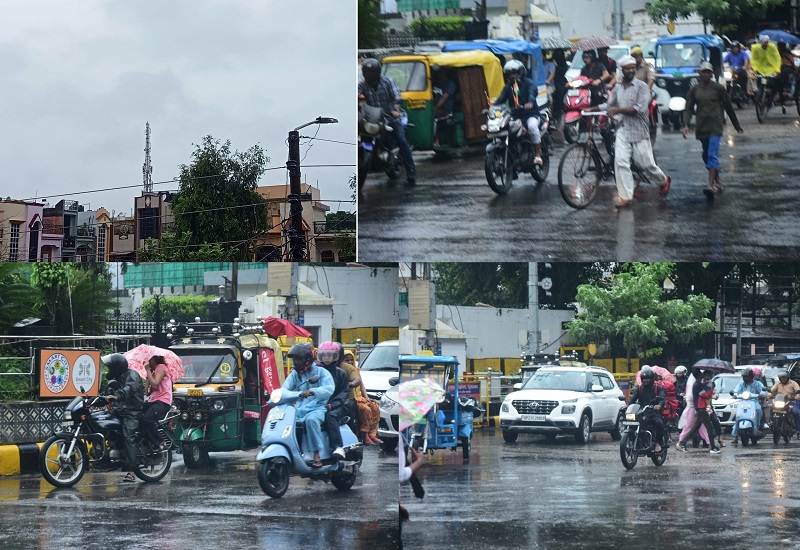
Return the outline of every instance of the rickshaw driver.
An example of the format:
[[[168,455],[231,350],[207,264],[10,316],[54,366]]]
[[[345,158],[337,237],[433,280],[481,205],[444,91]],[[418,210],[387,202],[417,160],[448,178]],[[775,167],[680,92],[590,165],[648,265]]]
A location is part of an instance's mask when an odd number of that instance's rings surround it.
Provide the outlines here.
[[[380,107],[387,113],[391,113],[390,125],[392,129],[392,135],[397,140],[401,155],[405,166],[408,184],[412,185],[416,183],[415,166],[410,146],[408,142],[404,126],[399,121],[402,98],[399,89],[392,78],[381,74],[381,64],[375,59],[371,58],[364,61],[362,65],[362,74],[365,80],[359,83],[359,96],[363,95],[368,105],[375,107]]]
[[[328,371],[314,364],[314,355],[313,346],[308,342],[302,342],[291,347],[287,355],[292,364],[293,369],[281,387],[291,391],[296,391],[302,387],[306,388],[299,394],[303,399],[296,404],[296,418],[298,422],[304,422],[309,439],[311,448],[304,451],[313,451],[313,458],[312,467],[317,468],[322,466],[319,452],[323,445],[322,430],[321,426],[325,419],[326,404],[334,391],[334,381]],[[316,383],[310,383],[309,379],[314,376],[320,376]]]
[[[343,443],[339,427],[343,418],[354,415],[348,394],[350,381],[346,372],[339,367],[343,349],[341,345],[327,340],[317,349],[317,359],[320,365],[331,375],[334,382],[334,391],[326,405],[325,422],[333,457],[337,459],[344,459],[346,455],[342,447]]]

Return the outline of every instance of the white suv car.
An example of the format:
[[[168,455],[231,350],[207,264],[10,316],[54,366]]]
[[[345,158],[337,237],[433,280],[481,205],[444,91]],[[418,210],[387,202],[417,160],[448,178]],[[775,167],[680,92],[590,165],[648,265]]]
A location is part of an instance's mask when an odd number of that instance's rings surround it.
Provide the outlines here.
[[[520,433],[542,434],[554,439],[558,434],[572,434],[579,443],[587,443],[591,432],[608,431],[614,440],[621,439],[620,424],[626,405],[624,395],[609,371],[601,367],[568,367],[555,366],[538,369],[520,389],[507,395],[500,408],[500,424],[505,442],[514,443]]]
[[[361,377],[369,397],[375,401],[380,402],[381,397],[391,386],[399,381],[399,340],[391,340],[377,343],[364,360],[360,363]]]

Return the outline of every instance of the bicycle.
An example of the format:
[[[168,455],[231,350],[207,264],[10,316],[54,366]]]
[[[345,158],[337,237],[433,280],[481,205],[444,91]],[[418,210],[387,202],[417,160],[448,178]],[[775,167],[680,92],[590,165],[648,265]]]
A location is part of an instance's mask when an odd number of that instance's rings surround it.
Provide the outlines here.
[[[570,145],[565,151],[560,161],[558,171],[558,182],[560,192],[566,203],[575,209],[583,209],[593,202],[599,188],[601,181],[614,176],[614,145],[616,133],[612,123],[600,129],[596,120],[599,116],[607,116],[606,111],[592,112],[581,111],[581,115],[587,118],[587,139]],[[643,182],[650,183],[647,177],[632,161],[631,166],[636,189]],[[603,144],[611,160],[606,161],[601,154],[598,146],[595,141],[595,135],[598,131],[603,139]]]

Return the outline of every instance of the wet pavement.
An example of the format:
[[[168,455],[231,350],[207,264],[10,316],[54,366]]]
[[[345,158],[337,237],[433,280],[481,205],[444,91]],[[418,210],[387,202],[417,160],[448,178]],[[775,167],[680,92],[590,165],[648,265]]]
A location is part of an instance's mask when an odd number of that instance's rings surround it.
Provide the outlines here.
[[[561,436],[553,443],[541,436],[521,435],[515,444],[504,443],[500,429],[489,428],[476,432],[472,446],[472,461],[464,466],[460,452],[429,455],[420,473],[426,496],[417,500],[407,485],[401,489],[401,500],[410,511],[411,521],[404,524],[402,535],[405,548],[570,548],[583,549],[612,548],[619,550],[674,548],[797,548],[800,541],[800,488],[796,476],[800,465],[800,442],[794,439],[788,447],[763,440],[755,447],[727,446],[717,457],[699,448],[683,454],[671,447],[665,465],[658,467],[643,457],[632,471],[626,471],[619,458],[619,445],[606,434],[593,434],[588,445],[578,445],[572,437]]]
[[[412,188],[403,181],[389,182],[384,174],[371,174],[365,186],[365,198],[359,204],[359,261],[526,261],[532,258],[562,261],[695,261],[770,260],[794,255],[800,246],[800,224],[795,222],[800,198],[800,118],[794,106],[784,114],[773,108],[764,124],[758,124],[752,106],[736,111],[746,132],[739,136],[730,124],[725,126],[720,153],[725,192],[711,204],[702,193],[708,177],[701,158],[701,144],[691,136],[686,140],[677,132],[660,128],[654,150],[660,167],[673,178],[668,200],[659,201],[656,185],[645,185],[643,198],[629,208],[618,211],[611,205],[617,189],[612,177],[602,183],[594,203],[582,211],[571,208],[562,200],[557,183],[558,164],[565,147],[558,137],[546,183],[538,185],[528,174],[522,174],[506,197],[494,194],[485,181],[483,149],[474,148],[443,161],[428,153],[416,153],[418,183]]]
[[[205,548],[351,548],[387,549],[398,547],[397,498],[397,459],[371,447],[366,450],[362,473],[351,491],[339,492],[330,484],[292,477],[286,495],[280,499],[270,499],[258,486],[254,451],[212,454],[213,467],[200,470],[187,470],[178,455],[169,474],[159,483],[121,483],[122,472],[89,473],[72,489],[56,489],[34,474],[0,478],[0,543],[10,548],[134,548],[155,547],[175,550],[201,546]]]

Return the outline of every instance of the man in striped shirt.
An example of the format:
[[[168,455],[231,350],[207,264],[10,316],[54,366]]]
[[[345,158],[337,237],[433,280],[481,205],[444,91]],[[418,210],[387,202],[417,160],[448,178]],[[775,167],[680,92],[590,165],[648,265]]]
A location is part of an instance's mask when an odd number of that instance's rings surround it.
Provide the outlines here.
[[[641,170],[652,181],[660,185],[659,196],[664,199],[669,191],[671,180],[655,163],[649,136],[648,109],[651,95],[647,84],[635,78],[636,60],[627,54],[617,61],[623,72],[623,81],[616,84],[608,102],[588,109],[590,111],[607,110],[608,116],[621,115],[617,123],[615,146],[615,172],[618,194],[614,206],[621,207],[629,206],[633,203],[634,182],[631,170],[631,158]]]

